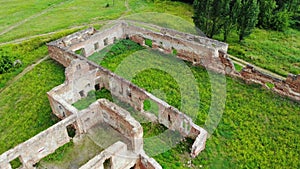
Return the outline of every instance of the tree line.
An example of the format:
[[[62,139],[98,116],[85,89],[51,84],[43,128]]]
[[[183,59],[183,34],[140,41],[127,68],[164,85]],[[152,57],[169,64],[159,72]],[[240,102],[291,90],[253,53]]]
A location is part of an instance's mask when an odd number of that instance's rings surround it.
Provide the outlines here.
[[[194,14],[193,18],[195,25],[209,37],[211,38],[215,35],[222,33],[225,41],[227,41],[228,35],[232,30],[236,30],[239,36],[239,40],[241,41],[247,36],[251,34],[252,30],[256,27],[280,31],[284,31],[286,29],[291,26],[296,27],[298,30],[300,26],[300,0],[194,0],[193,4],[194,8]]]

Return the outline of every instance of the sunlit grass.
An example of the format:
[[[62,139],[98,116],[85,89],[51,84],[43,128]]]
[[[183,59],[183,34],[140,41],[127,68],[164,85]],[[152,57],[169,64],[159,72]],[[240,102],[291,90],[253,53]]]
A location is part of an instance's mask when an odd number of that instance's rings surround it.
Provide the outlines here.
[[[277,166],[295,168],[299,165],[297,148],[300,143],[300,136],[296,133],[300,133],[299,116],[300,108],[299,104],[277,95],[264,89],[258,85],[249,85],[239,80],[226,77],[226,85],[227,95],[224,113],[218,127],[209,140],[208,138],[206,149],[196,158],[192,160],[192,166],[196,167],[213,168],[219,167],[226,168],[276,168]],[[167,97],[163,98],[170,104],[180,108],[180,94],[174,91],[179,90],[178,86],[174,85],[172,78],[167,74],[158,70],[153,69],[149,69],[139,73],[132,81],[139,86],[144,88],[150,92],[159,90],[164,92]],[[199,126],[204,126],[206,118],[210,108],[211,90],[207,90],[211,87],[209,75],[205,69],[193,66],[187,63],[198,83],[200,102],[198,117],[195,121]],[[154,157],[157,160],[166,168],[187,168],[186,163],[183,159],[188,157],[181,155],[188,151],[188,142],[184,142],[172,149]],[[117,67],[116,63],[118,59],[124,60],[124,55],[120,54],[107,57],[101,62],[103,66],[113,70]],[[125,53],[131,53],[126,50]]]
[[[269,30],[255,29],[253,33],[248,37],[242,43],[238,42],[238,36],[233,32],[230,37],[228,41],[229,47],[228,53],[232,55],[240,58],[253,64],[279,74],[285,76],[289,73],[300,74],[300,31],[289,29],[284,32],[271,31]],[[215,37],[221,40],[221,37]]]
[[[1,119],[0,128],[1,135],[0,136],[0,154],[17,145],[18,144],[23,142],[54,124],[57,120],[52,114],[49,102],[47,98],[46,92],[50,90],[64,81],[64,68],[60,65],[52,60],[48,60],[43,62],[16,82],[6,90],[0,93],[0,115]]]
[[[218,128],[208,141],[206,148],[202,154],[192,161],[192,167],[197,168],[253,168],[298,168],[300,137],[299,115],[300,109],[298,104],[278,96],[255,85],[247,85],[240,81],[227,78],[227,97],[225,111]],[[0,93],[0,154],[5,151],[30,138],[55,123],[56,121],[52,116],[46,92],[64,81],[63,67],[53,61],[47,60],[36,67],[5,91]],[[235,55],[252,63],[283,75],[289,72],[299,75],[299,51],[300,47],[299,32],[291,29],[283,33],[256,29],[252,35],[239,45],[235,32],[229,38],[229,53]],[[3,42],[23,37],[64,29],[81,24],[101,21],[111,19],[116,19],[124,13],[126,9],[123,1],[115,1],[116,5],[105,8],[107,1],[80,1],[67,1],[62,5],[54,8],[45,14],[30,20],[0,37],[0,41]],[[164,91],[166,95],[158,96],[176,107],[180,107],[180,101],[179,90],[174,81],[166,74],[160,71],[151,69],[140,73],[132,81],[151,92]],[[35,39],[25,44],[4,46],[2,49],[10,51],[12,57],[20,58],[24,66],[8,74],[0,74],[0,87],[5,86],[8,80],[12,79],[26,67],[45,55],[47,50],[43,43],[70,33],[71,31],[55,37]],[[18,4],[6,1],[0,8],[0,16],[5,16],[0,19],[0,31],[24,19],[36,14],[61,0],[51,1],[18,1]],[[192,23],[193,10],[191,6],[180,2],[163,1],[154,3],[143,0],[134,0],[129,2],[131,10],[127,15],[139,12],[164,12],[181,17]],[[197,81],[200,92],[200,107],[196,123],[203,126],[210,107],[211,92],[208,74],[204,69],[195,67],[188,64]],[[186,161],[190,159],[183,155],[190,148],[189,141],[155,157],[164,168],[187,168]],[[114,70],[125,57],[134,52],[130,49],[122,50],[122,54],[116,52],[101,62],[104,67]],[[159,17],[152,15],[149,22],[163,26],[180,29],[183,25],[173,21],[165,23],[159,23]],[[137,20],[142,18],[148,14],[140,14]],[[155,129],[149,129],[155,133],[159,132]],[[163,19],[168,21],[168,16]]]

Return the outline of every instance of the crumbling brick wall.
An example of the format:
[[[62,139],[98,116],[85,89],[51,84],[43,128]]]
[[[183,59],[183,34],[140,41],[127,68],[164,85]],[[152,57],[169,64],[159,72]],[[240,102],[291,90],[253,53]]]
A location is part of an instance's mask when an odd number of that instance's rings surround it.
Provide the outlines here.
[[[286,82],[286,83],[291,89],[292,90],[295,92],[300,93],[300,75],[297,75],[289,74],[285,82]]]
[[[116,105],[106,100],[102,99],[98,101],[99,105],[99,108],[102,113],[103,119],[103,121],[109,124],[110,125],[120,133],[131,141],[131,148],[135,153],[139,153],[143,151],[143,129],[139,122],[136,121],[130,114],[130,113]]]
[[[67,66],[71,60],[79,57],[71,53],[66,53],[65,50],[74,50],[80,47],[85,48],[90,48],[96,41],[101,42],[107,39],[113,39],[115,35],[119,38],[129,38],[143,46],[146,46],[145,40],[149,38],[152,42],[152,48],[167,53],[173,53],[175,49],[177,57],[191,62],[195,65],[200,65],[219,73],[227,74],[234,77],[240,78],[248,82],[257,83],[267,87],[265,82],[274,84],[276,86],[271,90],[281,95],[289,97],[295,100],[299,101],[300,90],[299,75],[290,75],[284,80],[279,80],[262,72],[246,66],[241,73],[236,72],[233,63],[226,54],[228,46],[228,44],[207,38],[184,33],[169,29],[163,28],[158,26],[154,26],[157,31],[143,28],[138,26],[134,26],[133,21],[127,21],[118,23],[110,29],[99,32],[90,33],[88,38],[79,42],[70,40],[68,42],[68,47],[57,49],[56,46],[61,47],[63,43],[58,40],[51,44],[54,46],[49,45],[49,54],[54,53],[51,57],[57,60],[64,65]],[[88,30],[71,35],[71,38],[86,36],[87,32],[92,32],[93,28]],[[90,54],[97,50],[90,50],[89,54]],[[63,57],[59,57],[62,55],[63,53]]]
[[[152,42],[152,48],[157,49],[166,53],[174,53],[178,58],[189,61],[196,65],[200,65],[212,70],[222,73],[224,73],[225,68],[219,57],[219,51],[227,52],[228,44],[218,43],[214,42],[216,41],[208,40],[207,38],[190,35],[189,39],[180,38],[182,33],[178,33],[179,36],[169,36],[174,34],[178,31],[173,31],[165,29],[162,30],[163,33],[159,32],[156,32],[136,26],[130,25],[125,26],[125,36],[138,43],[143,46],[147,46],[145,43],[145,39],[150,39]],[[202,42],[211,42],[206,44]],[[231,65],[230,68],[234,68]],[[227,63],[230,64],[230,62]]]
[[[22,163],[22,166],[28,169],[33,169],[35,164],[41,160],[44,157],[54,152],[56,149],[70,141],[67,131],[66,126],[73,124],[76,120],[76,116],[74,115],[63,120],[28,140],[20,144],[14,148],[9,150],[1,155],[0,156],[0,168],[7,169],[12,168],[9,162],[17,158],[19,158]]]
[[[146,154],[140,154],[140,157],[137,162],[134,168],[135,169],[162,169],[162,168],[159,163],[156,162],[153,158],[149,158]]]
[[[283,96],[289,97],[297,101],[300,101],[300,76],[292,75],[290,75],[285,79],[284,80],[273,77],[256,69],[251,65],[246,65],[248,66],[244,67],[240,73],[241,78],[244,80],[248,83],[254,83],[259,84]]]
[[[75,127],[77,135],[82,133],[86,133],[91,127],[100,122],[105,122],[109,124],[114,128],[121,133],[131,141],[130,149],[137,154],[143,151],[143,131],[141,126],[136,120],[132,118],[128,112],[114,104],[104,99],[101,99],[94,103],[88,108],[84,110],[80,111],[76,110],[66,117],[61,121],[27,141],[4,153],[0,157],[0,168],[10,168],[9,162],[19,157],[24,167],[28,169],[33,169],[35,164],[41,160],[44,157],[54,152],[56,149],[70,141],[70,137],[68,136],[67,127],[71,125]],[[104,112],[109,119],[105,119]],[[74,107],[70,110],[66,110],[71,112]],[[71,106],[67,106],[68,108],[73,107]]]
[[[282,95],[290,97],[297,100],[299,92],[297,94],[299,80],[295,77],[291,78],[286,81],[279,81],[258,71],[248,67],[244,68],[240,74],[236,72],[233,64],[226,54],[228,46],[227,44],[218,42],[210,39],[182,33],[162,28],[157,32],[128,24],[126,23],[120,23],[117,27],[123,29],[112,29],[111,33],[117,31],[120,38],[129,38],[143,46],[146,46],[145,41],[149,38],[152,42],[152,48],[167,53],[176,53],[177,57],[191,62],[196,65],[200,65],[219,73],[226,74],[243,79],[248,82],[252,82],[261,84],[267,87],[266,83],[272,83],[276,86],[272,90]],[[111,94],[118,99],[130,105],[135,109],[144,113],[143,106],[143,102],[148,98],[159,106],[157,121],[169,128],[180,132],[182,136],[186,137],[187,136],[196,139],[194,144],[192,147],[192,156],[195,156],[204,149],[207,132],[194,124],[190,118],[175,108],[171,106],[128,81],[101,67],[87,60],[85,61],[90,65],[90,69],[97,69],[95,80],[95,84],[101,88],[105,88],[111,91]],[[61,60],[60,58],[66,56],[70,58],[80,58],[82,57],[71,52],[79,48],[89,48],[86,46],[91,46],[95,41],[102,42],[106,39],[113,39],[113,37],[108,34],[109,28],[103,32],[103,36],[96,38],[94,38],[92,34],[90,39],[79,43],[71,44],[68,50],[65,49],[61,52],[56,52],[53,58],[67,66],[70,60]],[[97,34],[101,34],[102,32],[97,32]]]
[[[87,163],[79,168],[80,169],[105,169],[105,162],[107,166],[107,168],[116,169],[131,169],[136,163],[138,159],[138,155],[132,154],[127,149],[127,145],[121,142],[116,142],[116,143],[112,145],[95,157],[87,162]]]

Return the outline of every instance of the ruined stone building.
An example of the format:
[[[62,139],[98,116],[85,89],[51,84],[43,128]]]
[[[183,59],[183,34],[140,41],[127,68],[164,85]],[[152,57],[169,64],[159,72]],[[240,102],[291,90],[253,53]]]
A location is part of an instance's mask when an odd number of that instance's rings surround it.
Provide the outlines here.
[[[93,28],[87,29],[49,43],[48,46],[50,57],[66,67],[65,73],[66,79],[64,83],[54,88],[47,93],[53,113],[62,120],[34,137],[0,155],[0,168],[7,169],[11,168],[10,161],[19,158],[22,163],[22,168],[33,169],[35,164],[61,146],[69,142],[72,138],[68,135],[67,126],[74,126],[77,136],[84,134],[93,126],[100,123],[105,123],[124,136],[125,141],[119,141],[111,145],[84,165],[79,169],[104,168],[104,163],[108,160],[112,169],[156,169],[163,168],[152,158],[148,157],[143,148],[143,129],[139,122],[132,117],[128,111],[105,99],[100,99],[91,104],[88,108],[81,110],[76,109],[72,104],[87,96],[89,91],[104,88],[110,91],[112,95],[121,101],[128,104],[146,118],[154,122],[158,122],[173,131],[177,131],[183,137],[189,137],[195,140],[191,148],[191,156],[195,158],[205,147],[207,133],[204,129],[193,123],[192,119],[172,106],[148,92],[108,70],[88,60],[87,57],[120,39],[128,38],[145,47],[145,39],[151,39],[153,49],[168,53],[175,49],[177,57],[216,72],[243,79],[248,82],[264,84],[273,82],[274,86],[272,90],[282,95],[290,97],[296,100],[300,100],[300,76],[291,75],[285,80],[276,79],[258,71],[249,65],[240,72],[236,72],[231,60],[226,56],[228,45],[224,43],[204,37],[197,36],[160,27],[154,26],[156,31],[137,26],[132,22],[119,21],[112,26],[99,32]],[[157,116],[145,111],[143,105],[145,100],[150,100],[158,105],[159,110]],[[80,48],[83,52],[84,57],[75,53]]]

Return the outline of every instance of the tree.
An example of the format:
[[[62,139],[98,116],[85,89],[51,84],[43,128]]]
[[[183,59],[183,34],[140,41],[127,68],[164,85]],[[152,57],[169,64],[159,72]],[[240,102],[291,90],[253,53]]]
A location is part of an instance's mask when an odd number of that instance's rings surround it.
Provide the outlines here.
[[[206,34],[208,34],[210,25],[210,15],[211,5],[213,1],[214,0],[195,0],[193,4],[194,8],[194,13],[193,20],[196,26],[197,27]]]
[[[194,14],[193,18],[195,25],[209,37],[212,38],[212,37],[220,32],[224,23],[225,19],[226,8],[225,7],[229,1],[230,0],[195,0],[193,6],[194,4]]]
[[[287,10],[285,9],[281,9],[280,11],[276,11],[276,12],[273,16],[272,23],[270,24],[270,28],[274,30],[281,31],[282,31],[288,28],[290,24],[291,13]]]
[[[274,0],[258,0],[259,6],[260,11],[258,17],[258,22],[257,26],[262,28],[269,29],[270,29],[274,18],[274,15],[273,17],[276,7],[277,9],[276,1]]]
[[[294,13],[292,17],[292,24],[291,22],[292,27],[297,29],[300,30],[300,0],[298,2],[298,6]]]
[[[249,36],[256,25],[258,20],[259,8],[259,4],[258,6],[257,0],[241,0],[241,7],[239,13],[238,21],[237,25],[237,29],[239,37],[239,41],[245,40],[244,39],[244,37]]]
[[[276,0],[277,6],[277,11],[274,17],[273,25],[272,25],[275,29],[276,30],[283,30],[287,28],[291,24],[294,26],[299,26],[300,7],[300,0]]]
[[[224,12],[225,18],[223,26],[223,30],[224,42],[226,42],[228,36],[231,31],[232,30],[236,27],[237,21],[239,15],[239,11],[241,7],[241,0],[230,0],[229,3],[226,4],[225,9],[225,14]]]
[[[257,26],[267,29],[271,29],[275,30],[282,31],[288,28],[290,24],[297,24],[297,11],[299,8],[300,4],[300,0],[258,0],[260,7],[260,11],[258,19],[258,24]]]
[[[282,10],[284,9],[288,11],[289,12],[293,12],[297,10],[299,4],[299,0],[276,0],[277,8],[278,10]]]

